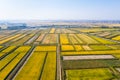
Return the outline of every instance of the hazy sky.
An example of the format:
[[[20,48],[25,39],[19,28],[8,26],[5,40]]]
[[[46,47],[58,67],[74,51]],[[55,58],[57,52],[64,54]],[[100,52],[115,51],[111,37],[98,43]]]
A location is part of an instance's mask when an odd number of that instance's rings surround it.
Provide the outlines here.
[[[31,19],[48,20],[79,20],[83,19],[92,20],[120,20],[120,0],[0,0],[0,20],[4,20],[8,19],[8,20],[12,19],[13,20],[18,19],[22,20],[23,19]]]

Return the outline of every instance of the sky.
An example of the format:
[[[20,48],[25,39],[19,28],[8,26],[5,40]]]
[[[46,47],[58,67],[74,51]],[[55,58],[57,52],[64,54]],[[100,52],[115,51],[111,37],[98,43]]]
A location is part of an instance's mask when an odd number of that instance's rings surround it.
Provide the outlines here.
[[[120,0],[0,0],[0,20],[33,20],[31,19],[38,20],[120,20]]]

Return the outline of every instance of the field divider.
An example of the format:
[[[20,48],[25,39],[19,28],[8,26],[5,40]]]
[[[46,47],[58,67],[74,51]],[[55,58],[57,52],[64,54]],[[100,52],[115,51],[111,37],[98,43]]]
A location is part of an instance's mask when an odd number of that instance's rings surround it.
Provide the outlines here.
[[[61,57],[60,53],[61,51],[60,38],[60,34],[58,34],[57,41],[58,44],[57,45],[56,57],[57,61],[56,59],[57,63],[56,67],[57,65],[56,70],[57,68],[56,73],[57,71],[56,76],[56,80],[62,80],[61,72],[62,74],[61,67]]]
[[[27,53],[21,60],[14,68],[8,75],[5,79],[6,80],[12,80],[20,69],[24,64],[25,62],[32,52],[34,50],[35,46],[32,46],[31,48]]]
[[[57,49],[57,79],[55,80],[64,80],[64,71],[62,65],[60,51],[61,53],[61,48],[60,50],[61,46],[62,45],[58,44]]]

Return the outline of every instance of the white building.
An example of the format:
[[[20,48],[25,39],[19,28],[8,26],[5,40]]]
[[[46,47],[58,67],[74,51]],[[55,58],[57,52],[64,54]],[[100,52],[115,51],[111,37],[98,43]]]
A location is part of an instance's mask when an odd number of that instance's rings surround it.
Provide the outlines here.
[[[7,25],[3,24],[4,25],[0,25],[0,29],[7,29],[9,27]]]

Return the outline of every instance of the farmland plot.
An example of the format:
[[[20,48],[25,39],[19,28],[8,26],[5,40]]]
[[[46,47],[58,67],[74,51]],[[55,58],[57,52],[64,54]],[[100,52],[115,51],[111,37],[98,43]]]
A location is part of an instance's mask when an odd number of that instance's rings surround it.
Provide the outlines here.
[[[100,68],[106,68],[111,66],[114,67],[119,67],[120,66],[119,62],[120,64],[120,61],[116,59],[95,59],[97,60],[91,59],[85,59],[83,60],[64,60],[63,62],[63,66],[65,70],[69,70],[78,69],[87,69]]]
[[[110,68],[100,68],[96,69],[87,69],[73,70],[66,70],[66,76],[67,74],[66,80],[109,80],[115,78],[113,79],[117,79],[115,75],[108,69]]]
[[[120,59],[120,54],[114,54],[115,57],[119,59]]]
[[[69,37],[70,40],[72,44],[79,44],[77,40],[75,38],[71,36],[72,37]]]
[[[57,42],[57,34],[47,34],[44,39],[43,38],[42,44],[56,44]]]
[[[120,45],[109,45],[107,46],[113,49],[120,49]]]
[[[14,80],[24,80],[22,79],[29,80],[39,80],[40,78],[41,73],[44,62],[45,56],[46,56],[46,52],[33,52],[29,59],[28,60],[24,65],[22,68],[16,76]]]
[[[120,41],[118,40],[120,40],[120,36],[117,36],[111,39],[116,40]]]
[[[80,51],[84,50],[82,46],[80,45],[74,45],[76,51]]]
[[[10,46],[8,47],[1,52],[9,52],[15,48],[17,47],[15,46]]]
[[[41,80],[56,80],[56,52],[48,52],[48,53],[45,64],[43,70],[43,72],[41,76]],[[47,76],[47,77],[46,78],[46,76]]]
[[[93,50],[87,45],[83,45],[82,48],[83,46],[84,50]]]
[[[31,35],[27,35],[21,39],[20,39],[17,41],[12,43],[11,45],[15,45],[19,46],[22,45],[34,35],[35,34],[29,34]]]
[[[115,32],[111,32],[111,34],[107,36],[104,37],[110,39],[115,37],[119,35],[120,35],[120,32],[116,31]]]
[[[99,44],[99,42],[94,39],[93,39],[90,37],[84,34],[77,34],[78,37],[87,44]]]
[[[10,46],[8,47],[2,51],[0,53],[0,57],[6,54],[16,48],[16,46]]]
[[[99,37],[93,36],[91,36],[92,38],[103,44],[116,44],[116,42],[113,42],[109,40],[104,39]]]
[[[67,33],[65,28],[63,28],[61,29],[61,33],[67,34],[65,33]]]
[[[45,33],[49,33],[50,29],[43,29],[40,33],[44,34]]]
[[[57,28],[55,32],[56,33],[61,33],[61,29]]]
[[[69,44],[69,42],[68,38],[66,34],[60,34],[60,43],[63,44]]]
[[[0,41],[7,39],[16,35],[20,35],[22,33],[18,33],[21,31],[17,31],[5,30],[7,31],[0,32],[1,36],[4,36],[0,38]]]
[[[71,45],[62,45],[61,48],[62,51],[74,51],[74,47]]]
[[[4,36],[5,37],[0,38],[0,42],[1,41],[14,36],[15,34],[10,35],[8,34]]]
[[[99,36],[104,37],[109,36],[107,35],[111,35],[111,32],[101,32],[99,35]]]
[[[119,36],[119,29],[117,28],[48,28],[41,29],[19,30],[14,32],[4,31],[0,32],[0,38],[1,36],[0,43],[0,80],[52,80],[56,80],[61,76],[66,80],[113,80],[111,79],[119,80],[120,78],[119,70],[115,69],[120,67],[120,47],[119,42],[112,39],[118,36]],[[107,40],[106,38],[107,36],[111,37]],[[5,35],[2,38],[1,35]],[[13,79],[8,79],[8,78],[12,78]],[[69,26],[72,27],[72,25]],[[60,73],[58,72],[61,71]]]
[[[75,33],[77,32],[67,29],[62,29],[63,33]]]
[[[85,44],[84,40],[83,42],[79,37],[78,38],[76,34],[68,34],[68,38],[69,38],[71,43],[74,44]]]
[[[0,49],[4,47],[2,46],[0,46]]]
[[[88,33],[92,32],[96,32],[105,31],[111,31],[118,30],[113,28],[114,29],[107,28],[109,29],[98,28],[94,28],[88,29],[90,28],[85,28],[83,29],[76,29],[82,32],[90,32]]]
[[[18,52],[14,52],[10,54],[4,58],[0,61],[0,72],[3,68],[4,70],[4,67],[8,65],[10,62],[11,61],[18,55],[20,54]]]
[[[22,49],[25,48],[24,46],[23,46],[19,48],[15,51],[13,52],[19,52],[19,56],[18,54],[8,65],[4,67],[5,68],[1,70],[0,73],[0,79],[3,80],[8,76],[8,75],[14,68],[19,62],[27,53],[28,50],[29,52],[30,47],[25,47],[27,48],[24,50]]]
[[[3,40],[0,40],[0,44],[6,43],[7,42],[11,40],[20,36],[22,34],[18,34],[16,35]]]
[[[89,45],[89,47],[93,50],[110,50],[111,48],[105,45]]]
[[[56,51],[56,46],[37,46],[35,49],[35,51],[40,51],[38,52],[43,51]]]
[[[26,36],[26,34],[24,34],[19,37],[12,40],[11,41],[11,42],[15,42],[22,38]]]
[[[120,50],[108,50],[100,51],[102,50],[98,51],[85,51],[73,52],[62,52],[62,55],[74,55],[87,54],[120,54]]]
[[[80,44],[85,44],[85,42],[83,41],[78,37],[77,36],[75,33],[74,37],[79,43]]]
[[[30,46],[20,46],[19,48],[14,51],[16,52],[26,52],[32,47]]]

